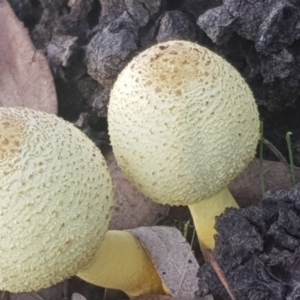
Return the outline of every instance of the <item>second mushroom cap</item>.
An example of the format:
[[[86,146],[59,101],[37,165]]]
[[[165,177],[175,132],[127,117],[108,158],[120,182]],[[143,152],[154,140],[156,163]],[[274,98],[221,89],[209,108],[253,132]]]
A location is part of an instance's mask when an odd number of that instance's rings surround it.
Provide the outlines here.
[[[135,57],[120,74],[112,89],[108,113],[111,141],[118,163],[126,175],[140,191],[159,203],[175,205],[189,205],[212,196],[228,185],[237,174],[243,170],[254,156],[259,135],[259,121],[257,107],[251,91],[239,73],[225,60],[208,49],[187,41],[169,41],[149,48]]]

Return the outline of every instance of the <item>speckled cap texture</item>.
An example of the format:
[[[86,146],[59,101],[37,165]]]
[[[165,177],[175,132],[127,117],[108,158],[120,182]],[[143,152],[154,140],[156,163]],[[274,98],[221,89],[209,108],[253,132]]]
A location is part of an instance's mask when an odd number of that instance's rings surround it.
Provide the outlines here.
[[[247,165],[254,157],[259,136],[259,117],[256,103],[251,91],[239,73],[225,60],[208,49],[187,41],[169,41],[151,47],[135,57],[120,74],[112,89],[108,112],[109,132],[116,159],[125,174],[140,191],[157,202],[174,205],[189,205],[212,196],[228,185]]]
[[[99,149],[81,132],[71,124],[56,116],[23,108],[0,108],[0,264],[0,289],[12,292],[23,292],[37,290],[48,287],[73,275],[81,268],[85,267],[93,258],[108,227],[113,199],[112,182],[104,159]]]

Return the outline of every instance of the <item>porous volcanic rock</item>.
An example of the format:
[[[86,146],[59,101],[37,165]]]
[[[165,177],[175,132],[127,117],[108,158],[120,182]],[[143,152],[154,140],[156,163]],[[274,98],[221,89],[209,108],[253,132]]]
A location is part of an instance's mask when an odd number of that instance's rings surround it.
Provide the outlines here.
[[[294,300],[299,299],[300,291],[299,281],[300,277],[300,185],[288,191],[281,190],[275,193],[267,192],[259,205],[240,209],[228,209],[226,213],[217,220],[217,227],[218,235],[214,255],[224,272],[237,299],[242,300]],[[208,263],[201,267],[199,275],[201,295],[209,293],[222,299],[230,299]]]

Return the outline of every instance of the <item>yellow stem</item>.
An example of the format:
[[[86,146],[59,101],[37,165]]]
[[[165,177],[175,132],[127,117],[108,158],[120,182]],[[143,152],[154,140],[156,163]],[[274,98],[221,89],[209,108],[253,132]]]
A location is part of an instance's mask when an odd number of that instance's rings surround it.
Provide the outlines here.
[[[197,204],[189,205],[189,208],[193,218],[194,224],[197,234],[202,251],[205,249],[212,249],[215,247],[215,243],[214,236],[217,232],[214,228],[215,224],[215,218],[220,215],[224,212],[226,208],[230,207],[234,207],[238,208],[238,205],[228,189],[229,188],[223,188],[219,193],[212,197],[199,202]]]
[[[124,291],[129,297],[134,297],[143,295],[158,294],[168,294],[168,291],[164,289],[164,286],[147,252],[135,237],[127,231],[123,231],[110,230],[106,234],[94,259],[90,265],[78,272],[77,276],[86,281],[95,285]]]

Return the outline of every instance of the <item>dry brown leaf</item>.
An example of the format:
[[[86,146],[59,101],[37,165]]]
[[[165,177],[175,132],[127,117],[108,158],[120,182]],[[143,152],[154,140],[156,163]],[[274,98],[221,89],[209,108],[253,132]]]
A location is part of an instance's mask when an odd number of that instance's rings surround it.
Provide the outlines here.
[[[180,231],[175,228],[162,226],[152,227],[141,227],[128,231],[136,237],[148,252],[162,280],[170,291],[172,296],[184,299],[192,299],[198,290],[198,283],[197,274],[199,267],[190,246],[183,237]]]
[[[104,154],[113,179],[115,196],[114,209],[112,219],[110,225],[110,229],[120,230],[125,229],[130,229],[142,226],[152,226],[167,215],[169,210],[168,206],[159,204],[154,202],[137,191],[124,176],[115,159],[111,149],[107,149]]]
[[[50,69],[47,61],[42,52],[36,50],[32,43],[27,30],[17,18],[6,0],[0,0],[0,91],[0,106],[23,106],[52,113],[57,113],[57,102],[56,93]]]
[[[187,299],[174,297],[169,296],[157,295],[152,295],[150,296],[145,296],[134,298],[134,300],[194,300],[196,298],[191,298]],[[199,298],[196,299],[198,300],[214,300],[212,296],[210,295],[207,296]]]
[[[256,204],[262,197],[262,192],[260,180],[260,173],[259,160],[255,158],[249,165],[247,169],[236,178],[230,185],[230,190],[241,206],[252,204]],[[276,191],[280,189],[290,189],[293,185],[289,166],[281,162],[268,161],[264,161],[263,163],[265,187],[265,190]],[[296,169],[296,178],[300,178],[300,173],[299,169]]]

